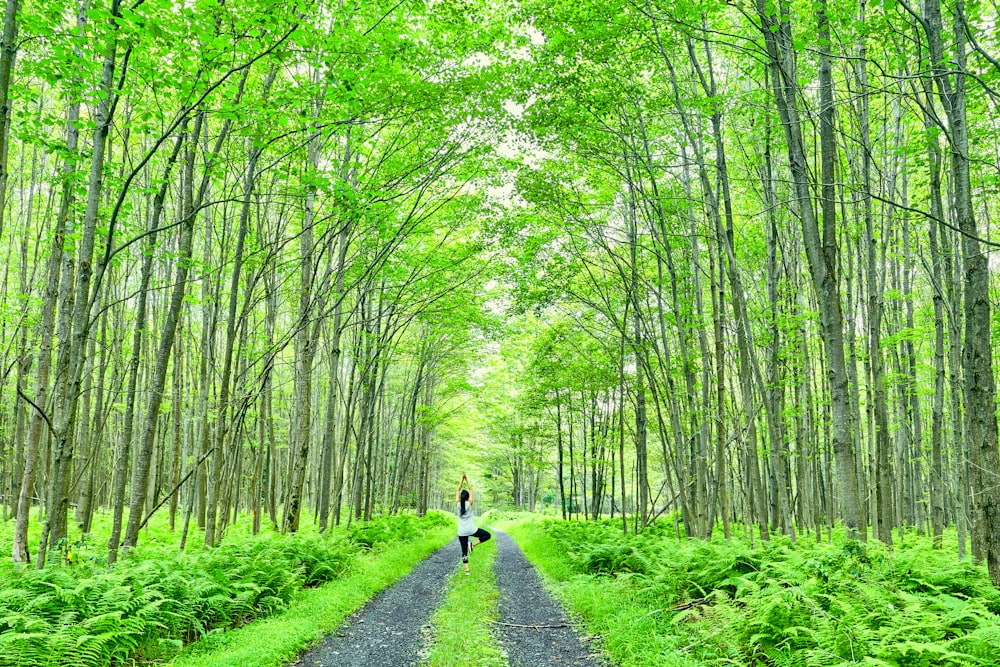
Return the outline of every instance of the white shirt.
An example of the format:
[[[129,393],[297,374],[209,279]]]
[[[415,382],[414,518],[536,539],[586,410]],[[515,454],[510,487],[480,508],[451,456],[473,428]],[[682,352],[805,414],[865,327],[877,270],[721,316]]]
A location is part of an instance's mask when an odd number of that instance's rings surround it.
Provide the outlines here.
[[[458,536],[470,536],[476,533],[477,529],[474,520],[474,514],[471,502],[466,501],[465,506],[466,511],[462,514],[461,506],[461,502],[457,503],[456,510],[458,517]]]

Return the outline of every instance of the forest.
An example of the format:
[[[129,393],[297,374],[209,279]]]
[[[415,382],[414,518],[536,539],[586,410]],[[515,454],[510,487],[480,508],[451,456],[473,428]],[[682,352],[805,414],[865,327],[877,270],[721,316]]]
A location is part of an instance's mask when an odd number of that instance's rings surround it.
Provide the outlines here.
[[[664,598],[695,615],[719,589],[734,600],[745,592],[745,563],[804,561],[774,578],[829,583],[832,568],[860,579],[875,567],[887,588],[908,590],[888,563],[915,548],[908,577],[930,562],[949,575],[911,587],[980,606],[927,609],[965,619],[896,654],[813,638],[820,652],[792,659],[802,634],[761,642],[775,626],[746,630],[747,646],[682,664],[839,664],[869,659],[878,664],[986,664],[1000,649],[1000,453],[994,361],[1000,205],[1000,39],[997,4],[975,0],[602,0],[282,0],[6,0],[0,46],[0,475],[0,629],[1,665],[41,665],[36,640],[56,627],[29,619],[32,595],[52,603],[47,623],[68,624],[47,588],[71,589],[80,573],[157,582],[170,570],[220,574],[233,554],[287,564],[286,572],[249,569],[204,587],[205,600],[239,599],[211,622],[154,605],[122,644],[95,639],[85,664],[78,647],[111,631],[99,624],[64,644],[60,665],[162,661],[218,628],[236,627],[288,606],[299,592],[353,573],[398,541],[414,563],[426,555],[420,535],[443,539],[461,469],[473,470],[481,507],[495,513],[573,608],[572,568],[600,585],[656,575],[658,563],[731,560],[735,571],[698,586],[672,582]],[[545,538],[577,545],[562,557],[544,548]],[[978,632],[978,644],[940,648]],[[389,581],[359,584],[368,597]],[[252,604],[240,581],[260,587]]]

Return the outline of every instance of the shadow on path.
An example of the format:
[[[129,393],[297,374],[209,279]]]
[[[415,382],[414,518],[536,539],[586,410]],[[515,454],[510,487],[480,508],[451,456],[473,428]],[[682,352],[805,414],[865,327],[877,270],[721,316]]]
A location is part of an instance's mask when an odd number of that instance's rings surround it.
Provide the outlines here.
[[[606,667],[607,663],[593,652],[578,636],[561,606],[544,587],[538,574],[512,539],[505,533],[496,530],[497,554],[494,567],[500,592],[500,622],[497,633],[513,667]]]
[[[457,540],[453,540],[418,564],[410,573],[391,586],[381,591],[360,609],[345,620],[343,625],[325,638],[322,643],[302,655],[293,665],[304,667],[411,667],[419,664],[423,629],[429,622],[431,614],[440,604],[451,573],[460,561]]]

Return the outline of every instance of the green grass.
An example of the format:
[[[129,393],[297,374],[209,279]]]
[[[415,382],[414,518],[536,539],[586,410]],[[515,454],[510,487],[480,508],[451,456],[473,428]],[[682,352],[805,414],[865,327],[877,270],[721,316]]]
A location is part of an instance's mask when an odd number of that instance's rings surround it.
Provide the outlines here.
[[[803,538],[796,546],[782,536],[752,548],[739,540],[678,540],[667,526],[656,525],[640,536],[623,536],[611,522],[568,522],[512,517],[503,524],[564,604],[583,618],[588,632],[601,637],[603,650],[613,663],[622,667],[721,665],[820,667],[847,664],[896,665],[911,667],[997,665],[1000,652],[1000,591],[992,587],[983,567],[957,562],[953,551],[932,550],[928,537],[910,535],[892,550],[877,542],[859,543],[840,537],[827,545]]]
[[[451,578],[449,591],[443,603],[433,615],[431,621],[431,631],[432,643],[422,664],[426,667],[506,667],[507,658],[490,628],[499,618],[497,606],[499,597],[493,565],[496,554],[495,542],[491,540],[477,547],[470,559],[471,576],[464,575],[464,567],[458,567]]]
[[[422,540],[407,544],[394,546],[391,550],[377,551],[365,556],[350,575],[317,588],[302,591],[287,610],[273,617],[255,622],[238,629],[209,636],[189,646],[170,664],[174,667],[268,667],[284,665],[338,626],[345,617],[360,607],[377,592],[409,573],[418,562],[453,538],[455,527],[448,525],[429,530]]]

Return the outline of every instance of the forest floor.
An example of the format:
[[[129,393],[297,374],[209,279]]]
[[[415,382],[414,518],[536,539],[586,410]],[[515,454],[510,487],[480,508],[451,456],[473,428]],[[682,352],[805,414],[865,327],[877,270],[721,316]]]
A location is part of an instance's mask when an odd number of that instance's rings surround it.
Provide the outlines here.
[[[430,627],[432,614],[441,604],[449,584],[461,568],[458,541],[453,542],[429,556],[408,575],[374,597],[320,644],[304,654],[291,665],[298,667],[399,667],[437,664],[427,660],[428,644],[434,641]],[[489,632],[497,641],[513,667],[601,667],[606,665],[576,632],[562,607],[544,587],[538,574],[508,534],[495,530],[496,550],[493,571],[499,592],[499,622],[486,617],[462,619],[467,625],[490,624]],[[477,665],[475,655],[452,657],[460,664]],[[470,559],[471,568],[476,568],[475,551]]]

